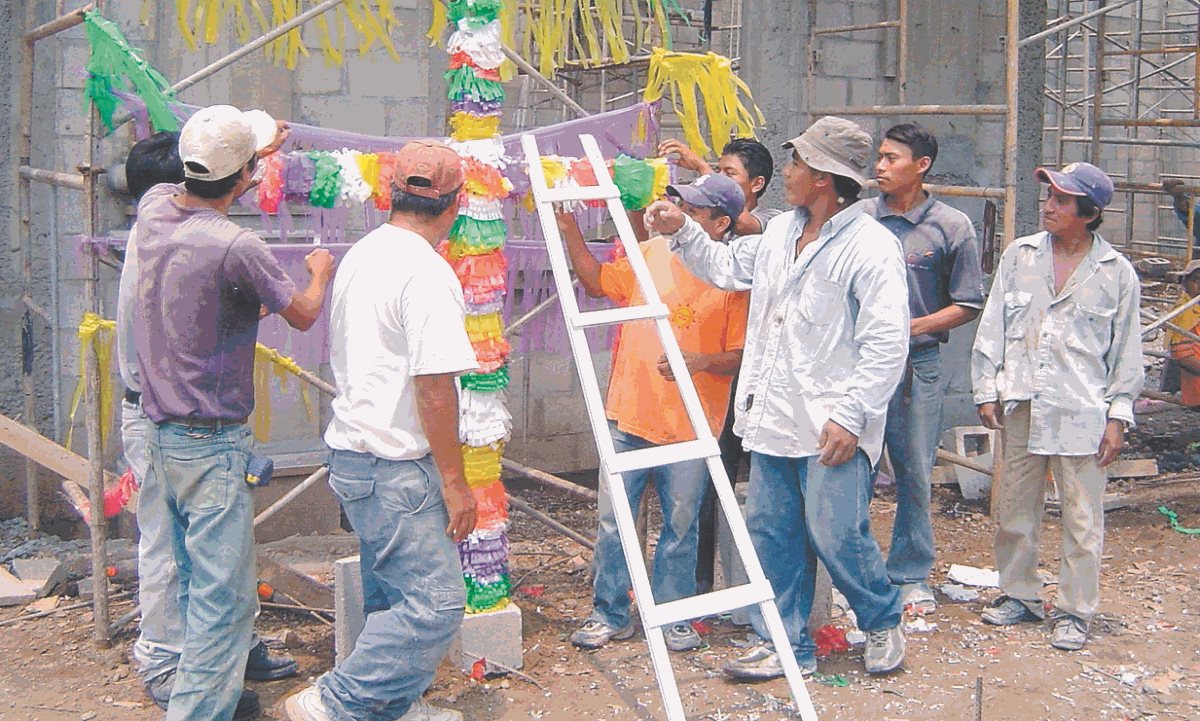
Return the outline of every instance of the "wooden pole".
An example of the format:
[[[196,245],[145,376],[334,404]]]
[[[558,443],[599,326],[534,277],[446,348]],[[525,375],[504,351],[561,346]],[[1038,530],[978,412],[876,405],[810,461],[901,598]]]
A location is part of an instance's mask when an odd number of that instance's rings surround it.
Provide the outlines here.
[[[1103,116],[1103,103],[1105,75],[1104,68],[1104,55],[1107,41],[1106,36],[1107,14],[1101,14],[1098,18],[1095,38],[1094,55],[1092,110],[1090,121],[1092,138],[1089,159],[1092,164],[1099,165],[1101,150],[1101,127],[1104,123]],[[1101,9],[1107,4],[1105,0],[1099,0],[1099,5]]]
[[[20,129],[18,152],[18,166],[29,164],[32,150],[32,115],[35,49],[34,40],[27,37],[22,42],[21,52],[19,101]],[[22,296],[29,297],[31,293],[32,276],[31,181],[17,173],[19,214],[17,236],[22,280]],[[23,402],[23,422],[36,430],[37,424],[33,377],[34,343],[31,313],[27,308],[17,334],[17,342],[22,351],[22,364],[21,375]],[[24,473],[27,519],[30,529],[39,530],[41,526],[40,499],[36,464],[26,456]],[[26,8],[26,27],[31,16],[34,4],[30,3]]]

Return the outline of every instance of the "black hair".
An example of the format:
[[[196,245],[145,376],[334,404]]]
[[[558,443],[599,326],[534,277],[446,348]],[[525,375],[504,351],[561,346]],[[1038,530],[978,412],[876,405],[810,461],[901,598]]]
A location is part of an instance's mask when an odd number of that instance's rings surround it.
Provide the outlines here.
[[[737,155],[751,180],[761,176],[764,180],[763,188],[755,192],[756,198],[761,198],[773,175],[773,161],[770,151],[760,142],[752,138],[735,138],[725,145],[720,155]]]
[[[855,181],[847,177],[834,174],[830,174],[833,180],[833,184],[838,196],[849,202],[857,201],[862,187]]]
[[[904,145],[909,148],[914,160],[924,157],[930,158],[930,169],[936,160],[938,152],[938,144],[934,135],[924,127],[916,123],[907,122],[893,126],[885,132],[885,138]]]
[[[435,198],[430,198],[413,194],[393,185],[391,196],[391,212],[409,213],[430,218],[435,218],[441,215],[453,204],[457,203],[461,187]]]
[[[184,168],[178,152],[179,132],[161,131],[136,143],[131,149],[125,163],[126,182],[129,194],[137,201],[153,186],[163,183],[179,183],[184,181]]]
[[[1087,223],[1086,228],[1089,231],[1095,231],[1100,227],[1103,221],[1102,210],[1089,198],[1085,196],[1075,196],[1076,214],[1080,217],[1089,217],[1094,215],[1095,217]]]
[[[192,178],[186,178],[184,182],[187,192],[204,199],[213,200],[221,198],[229,194],[241,179],[243,170],[253,173],[257,163],[257,156],[252,156],[245,166],[229,176],[216,180],[204,180]]]

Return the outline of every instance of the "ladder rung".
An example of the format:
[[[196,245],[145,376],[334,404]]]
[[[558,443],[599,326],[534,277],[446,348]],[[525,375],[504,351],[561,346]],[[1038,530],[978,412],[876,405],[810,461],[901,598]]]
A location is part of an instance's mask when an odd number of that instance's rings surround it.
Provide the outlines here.
[[[721,455],[715,438],[707,441],[694,440],[616,453],[613,459],[605,465],[610,473],[623,473],[666,465],[684,461],[701,459]]]
[[[670,309],[664,304],[655,304],[631,306],[593,311],[581,312],[573,320],[573,326],[578,329],[642,320],[650,320],[667,317]]]
[[[552,203],[574,201],[585,201],[619,199],[620,191],[615,187],[583,186],[579,187],[548,188],[535,196],[537,202],[547,202]]]
[[[715,615],[743,607],[758,604],[772,599],[773,595],[769,584],[764,582],[760,586],[750,583],[660,604],[647,604],[639,609],[648,626],[662,627],[692,619]]]

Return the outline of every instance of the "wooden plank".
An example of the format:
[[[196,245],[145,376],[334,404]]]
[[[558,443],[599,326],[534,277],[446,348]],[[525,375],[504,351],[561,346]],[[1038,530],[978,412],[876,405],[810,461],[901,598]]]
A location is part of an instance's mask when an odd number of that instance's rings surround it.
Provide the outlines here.
[[[1107,468],[1108,478],[1144,478],[1156,476],[1160,473],[1156,459],[1117,459]]]
[[[257,567],[259,579],[303,605],[318,608],[334,608],[334,593],[333,589],[317,580],[259,552],[257,556]]]
[[[46,438],[34,430],[4,415],[0,415],[0,442],[15,451],[59,475],[78,484],[87,485],[90,467],[89,460]],[[118,478],[106,470],[105,475],[106,485],[116,483]]]

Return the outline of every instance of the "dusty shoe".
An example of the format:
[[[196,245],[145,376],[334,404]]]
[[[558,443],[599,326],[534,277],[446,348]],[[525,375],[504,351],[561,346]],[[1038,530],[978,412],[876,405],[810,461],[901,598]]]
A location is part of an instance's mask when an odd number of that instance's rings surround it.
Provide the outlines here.
[[[981,618],[987,623],[1000,626],[1013,625],[1022,622],[1036,622],[1042,620],[1027,604],[1017,599],[1007,596],[1000,596],[987,608],[982,611]]]
[[[903,584],[900,588],[900,594],[902,607],[909,610],[916,615],[924,615],[935,612],[937,605],[932,589],[924,581],[920,582]]]
[[[573,645],[585,649],[595,649],[603,647],[611,640],[626,640],[632,637],[635,629],[632,622],[623,628],[614,628],[594,619],[590,619],[572,634],[570,640]]]
[[[395,721],[463,721],[463,716],[459,711],[433,706],[427,703],[421,698],[412,704],[407,712]]]
[[[261,638],[249,651],[244,677],[249,680],[256,681],[268,681],[286,678],[298,674],[298,664],[294,659],[285,654],[272,654]]]
[[[673,624],[664,634],[665,642],[668,649],[675,652],[682,652],[697,649],[704,646],[704,642],[689,622]]]
[[[320,697],[319,689],[315,686],[310,686],[287,698],[285,702],[285,710],[287,717],[291,721],[331,721],[327,711]]]
[[[145,683],[145,688],[152,701],[162,710],[167,710],[175,678],[175,672],[170,672]],[[253,690],[244,689],[235,709],[233,717],[233,721],[246,721],[257,718],[261,710],[261,704],[258,696]]]
[[[883,674],[894,670],[900,666],[905,656],[905,639],[901,628],[899,624],[891,628],[867,632],[867,638],[863,657],[866,671],[872,674]]]
[[[1066,614],[1055,617],[1051,641],[1051,645],[1056,648],[1069,651],[1079,650],[1085,645],[1088,638],[1088,624],[1083,620],[1070,614]]]
[[[726,663],[722,670],[728,676],[734,679],[748,681],[759,681],[782,677],[784,672],[780,656],[769,644],[760,644],[749,650],[746,654]],[[796,658],[803,677],[809,677],[817,671],[816,658]]]

